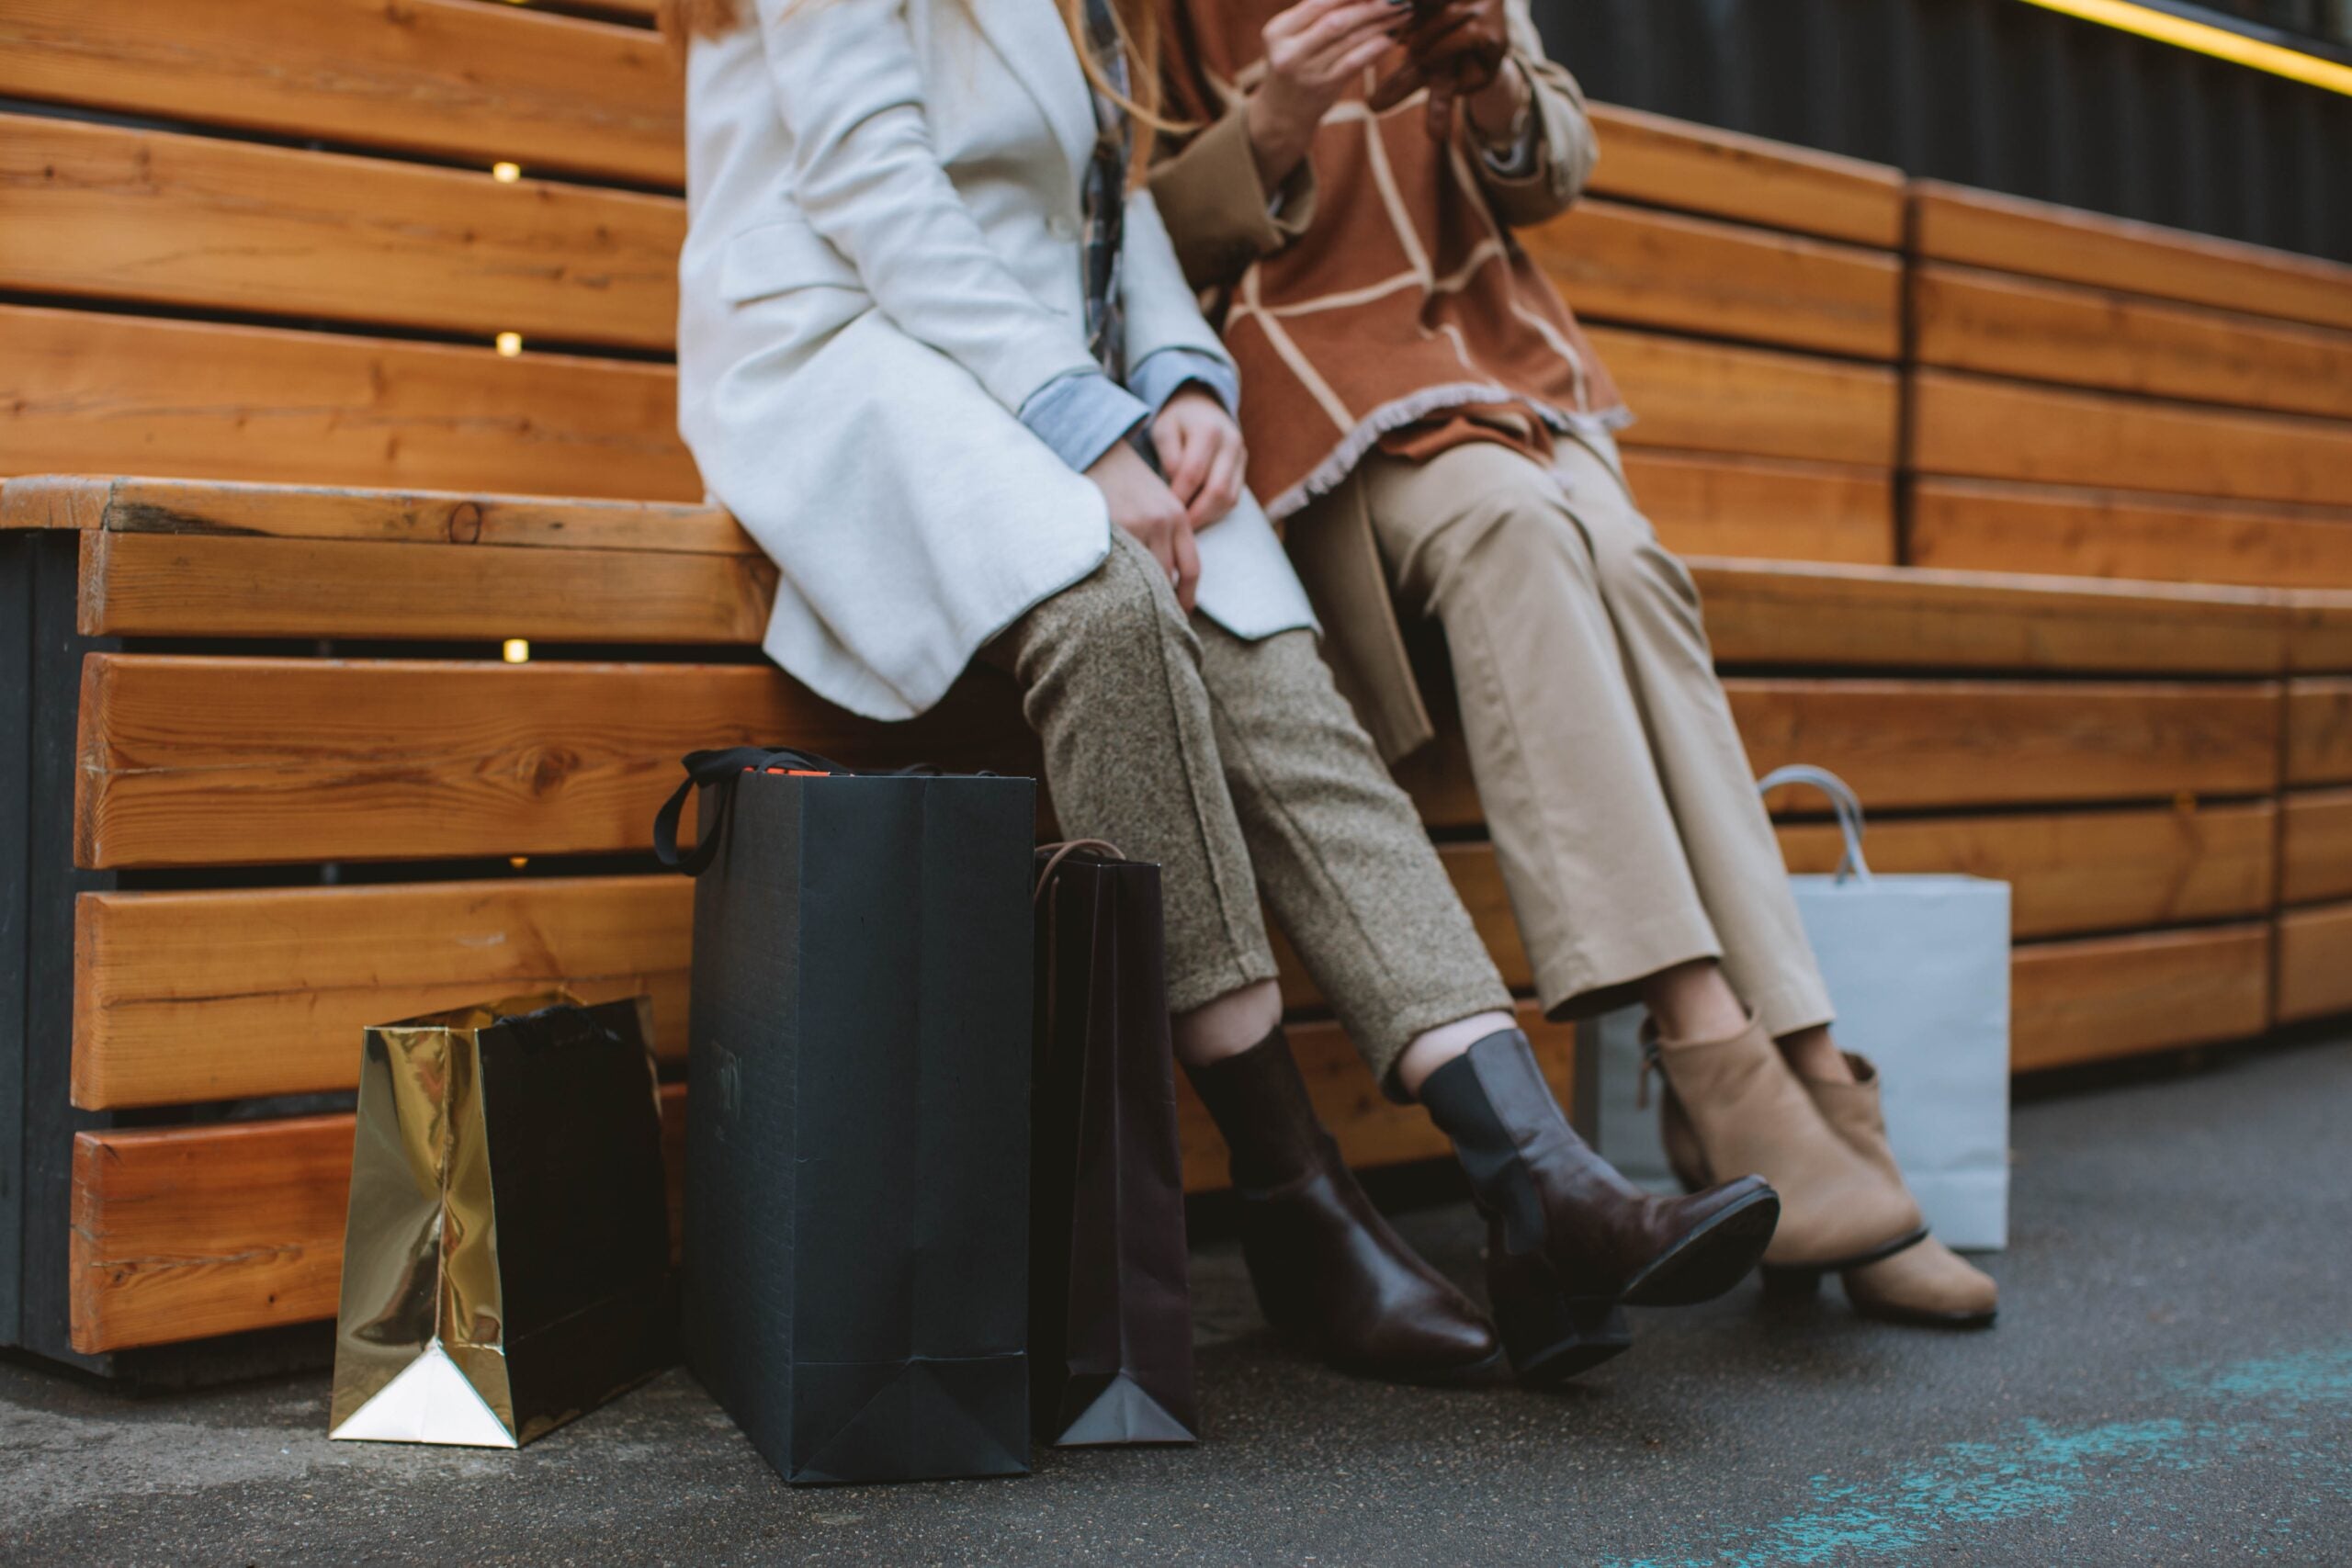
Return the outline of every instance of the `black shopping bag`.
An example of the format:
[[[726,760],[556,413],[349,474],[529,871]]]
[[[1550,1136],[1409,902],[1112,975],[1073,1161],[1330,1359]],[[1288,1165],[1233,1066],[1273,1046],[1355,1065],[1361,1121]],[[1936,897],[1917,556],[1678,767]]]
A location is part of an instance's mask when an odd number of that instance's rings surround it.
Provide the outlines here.
[[[1033,1105],[1031,1325],[1032,1406],[1041,1439],[1065,1446],[1193,1442],[1196,1437],[1188,1261],[1182,1168],[1165,983],[1159,867],[1125,860],[1107,843],[1085,841],[1044,850],[1035,897],[1038,950]]]
[[[806,753],[737,750],[688,757],[690,784],[700,784],[701,843],[682,856],[674,841],[685,785],[656,823],[662,858],[697,874],[687,1127],[684,1343],[688,1365],[775,1467],[792,1483],[867,1482],[1025,1472],[1029,1442],[1026,1321],[1033,781],[999,777],[847,774]]]

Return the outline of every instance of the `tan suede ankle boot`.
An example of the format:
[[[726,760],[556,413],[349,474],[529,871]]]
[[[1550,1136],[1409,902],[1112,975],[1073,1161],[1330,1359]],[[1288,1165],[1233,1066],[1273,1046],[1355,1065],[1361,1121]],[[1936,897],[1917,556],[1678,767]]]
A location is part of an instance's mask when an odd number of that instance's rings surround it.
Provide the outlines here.
[[[1843,1287],[1857,1312],[1872,1318],[1952,1327],[1978,1327],[1992,1324],[1997,1310],[1997,1286],[1992,1279],[1929,1235],[1917,1244],[1883,1259],[1842,1271]],[[1878,1074],[1869,1060],[1849,1052],[1845,1056],[1856,1080],[1849,1084],[1801,1079],[1808,1095],[1840,1139],[1883,1176],[1899,1183],[1902,1179],[1885,1133]]]
[[[1781,1222],[1762,1259],[1766,1268],[1843,1269],[1882,1258],[1915,1242],[1923,1232],[1922,1215],[1897,1175],[1874,1168],[1834,1132],[1760,1024],[1752,1019],[1739,1034],[1717,1042],[1665,1042],[1652,1024],[1645,1029],[1645,1044],[1668,1087],[1660,1115],[1667,1146],[1686,1186],[1752,1174],[1763,1176],[1781,1196]]]

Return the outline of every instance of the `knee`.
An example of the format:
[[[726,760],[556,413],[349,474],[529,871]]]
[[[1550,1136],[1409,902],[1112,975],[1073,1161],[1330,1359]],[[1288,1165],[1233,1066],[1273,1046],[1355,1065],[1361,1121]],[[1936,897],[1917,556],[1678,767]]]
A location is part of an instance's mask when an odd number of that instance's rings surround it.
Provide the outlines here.
[[[1629,506],[1594,508],[1585,523],[1598,581],[1604,598],[1614,607],[1662,609],[1696,615],[1699,602],[1694,582],[1682,562],[1660,543],[1647,520]]]
[[[1557,479],[1532,463],[1515,464],[1506,478],[1490,484],[1466,503],[1455,525],[1461,530],[1456,545],[1461,560],[1480,562],[1488,572],[1503,572],[1522,580],[1560,570],[1589,586],[1598,586],[1599,564],[1595,553],[1569,508]]]
[[[1054,603],[1060,634],[1055,640],[1077,649],[1140,643],[1161,637],[1190,637],[1183,615],[1163,576],[1151,558],[1115,532],[1110,551],[1095,570],[1056,596]]]

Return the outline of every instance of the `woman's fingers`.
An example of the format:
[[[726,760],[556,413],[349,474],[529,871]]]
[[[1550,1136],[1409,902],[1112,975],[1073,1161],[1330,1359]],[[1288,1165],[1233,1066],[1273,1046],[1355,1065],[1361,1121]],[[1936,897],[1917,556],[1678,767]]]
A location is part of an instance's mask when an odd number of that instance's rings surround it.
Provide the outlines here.
[[[1368,106],[1375,114],[1382,113],[1402,102],[1426,84],[1427,76],[1424,67],[1418,61],[1409,61],[1377,84],[1369,97]]]
[[[1307,65],[1321,63],[1354,46],[1365,34],[1391,35],[1399,24],[1399,10],[1385,0],[1351,0],[1350,4],[1327,15],[1297,39],[1297,53]]]
[[[1209,471],[1214,455],[1214,440],[1207,433],[1187,430],[1183,433],[1179,451],[1169,469],[1168,485],[1178,500],[1189,507],[1198,495]]]
[[[1220,443],[1215,459],[1208,470],[1199,496],[1188,503],[1189,520],[1195,530],[1214,525],[1229,513],[1239,500],[1246,452],[1242,443],[1237,439]]]
[[[1353,4],[1356,0],[1301,0],[1300,4],[1290,6],[1269,20],[1262,30],[1262,37],[1269,46],[1294,39],[1310,28],[1329,14]]]
[[[1180,605],[1188,614],[1194,609],[1200,568],[1197,547],[1190,525],[1181,522],[1170,534],[1173,569],[1172,581]]]

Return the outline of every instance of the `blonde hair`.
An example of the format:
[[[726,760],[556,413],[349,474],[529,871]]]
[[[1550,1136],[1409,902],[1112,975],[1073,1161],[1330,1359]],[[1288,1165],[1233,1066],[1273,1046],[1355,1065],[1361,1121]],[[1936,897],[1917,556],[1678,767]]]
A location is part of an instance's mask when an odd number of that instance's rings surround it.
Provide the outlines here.
[[[1128,62],[1129,89],[1122,93],[1105,73],[1092,48],[1086,42],[1085,0],[1055,0],[1090,85],[1114,102],[1131,117],[1136,130],[1131,178],[1139,186],[1148,169],[1158,134],[1190,129],[1163,114],[1161,70],[1163,30],[1156,0],[1109,0],[1117,41]],[[721,35],[743,23],[743,0],[659,0],[659,25],[673,47],[683,52],[691,37]],[[819,5],[824,0],[801,0]]]

